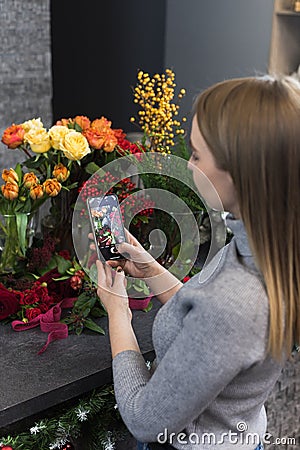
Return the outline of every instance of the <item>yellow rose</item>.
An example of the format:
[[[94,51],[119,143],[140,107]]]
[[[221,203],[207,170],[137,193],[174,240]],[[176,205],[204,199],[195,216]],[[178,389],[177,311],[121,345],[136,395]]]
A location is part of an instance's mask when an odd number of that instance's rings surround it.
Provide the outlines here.
[[[66,134],[64,141],[61,145],[61,149],[66,157],[71,160],[80,160],[89,153],[91,152],[87,139],[79,132],[73,130]]]
[[[54,197],[58,195],[61,190],[61,184],[55,179],[47,179],[43,184],[43,189],[46,194],[51,197]]]
[[[25,133],[28,133],[31,129],[42,128],[44,127],[42,122],[40,118],[36,119],[29,120],[20,125],[22,126],[22,127],[25,131]]]
[[[33,186],[39,183],[39,181],[37,177],[33,172],[29,172],[29,173],[24,174],[23,179],[24,186],[29,189]]]
[[[43,187],[39,184],[35,184],[30,187],[30,191],[29,193],[31,198],[34,200],[38,199],[43,197],[44,193]]]
[[[33,128],[27,133],[25,133],[24,139],[27,144],[28,142],[33,152],[38,153],[44,153],[48,151],[51,147],[51,144],[49,136],[45,128]]]
[[[59,125],[55,125],[50,128],[48,133],[49,135],[51,144],[54,149],[56,149],[60,150],[61,148],[61,143],[63,142],[66,135],[67,134],[72,131],[72,130],[65,126]]]
[[[6,182],[13,183],[17,184],[19,182],[19,178],[17,174],[14,169],[10,168],[8,171],[8,169],[4,169],[2,173],[2,179]]]
[[[63,182],[66,181],[70,174],[70,172],[62,163],[58,163],[60,164],[55,165],[54,169],[52,173],[53,177],[57,179],[59,182]]]

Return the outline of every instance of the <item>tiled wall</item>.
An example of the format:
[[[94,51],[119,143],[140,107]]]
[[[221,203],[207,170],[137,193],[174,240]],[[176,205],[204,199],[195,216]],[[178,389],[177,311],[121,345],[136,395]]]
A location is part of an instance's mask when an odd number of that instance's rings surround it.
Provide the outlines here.
[[[51,99],[52,93],[51,73],[50,0],[0,0],[0,132],[2,137],[3,130],[12,123],[20,123],[34,117],[41,117],[46,127],[51,125],[52,117]],[[0,171],[5,167],[14,165],[22,157],[18,150],[9,150],[0,142]]]

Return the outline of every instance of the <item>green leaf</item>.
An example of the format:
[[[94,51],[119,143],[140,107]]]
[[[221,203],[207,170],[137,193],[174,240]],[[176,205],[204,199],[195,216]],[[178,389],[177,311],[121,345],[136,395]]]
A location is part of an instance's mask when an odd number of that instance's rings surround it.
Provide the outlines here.
[[[64,186],[64,188],[67,188],[65,189],[70,190],[76,188],[78,186],[78,182],[75,182],[67,186]]]
[[[150,295],[150,291],[149,287],[145,284],[143,291],[146,296]]]
[[[80,325],[79,327],[76,327],[75,331],[78,336],[82,334],[83,329]]]
[[[86,319],[84,322],[85,327],[91,330],[104,335],[105,333],[105,331],[91,319]]]
[[[75,121],[74,128],[77,132],[82,132],[82,127],[81,129],[80,125],[76,122]]]
[[[91,296],[91,294],[87,292],[82,292],[84,293],[80,294],[74,305],[76,309],[81,310],[81,311],[86,309],[87,308],[92,309],[94,306],[97,300],[97,297],[95,296]]]
[[[65,259],[59,255],[56,255],[55,258],[57,265],[58,272],[61,274],[63,274],[69,269],[72,267],[72,262],[68,260]]]
[[[21,182],[23,175],[21,165],[22,164],[18,163],[15,168],[15,172],[17,173],[20,183]]]
[[[83,310],[83,314],[82,312],[84,318],[87,318],[90,313],[91,309],[89,308],[87,308]]]
[[[28,214],[16,213],[16,221],[18,237],[17,238],[19,241],[22,254],[25,255],[26,251],[26,232],[28,220]]]
[[[96,281],[98,276],[98,273],[96,264],[93,264],[90,268],[89,273],[89,277],[90,277],[92,281]]]
[[[152,301],[150,301],[147,307],[143,309],[144,312],[148,312],[152,309],[153,305]]]
[[[98,307],[94,307],[91,311],[91,315],[96,318],[101,318],[99,317],[107,316],[107,312],[105,310]]]
[[[99,171],[98,174],[103,177],[105,173],[95,162],[89,162],[85,168],[85,171],[89,174],[93,174]]]
[[[53,278],[54,281],[62,281],[66,280],[70,278],[69,276],[63,276],[59,278]]]

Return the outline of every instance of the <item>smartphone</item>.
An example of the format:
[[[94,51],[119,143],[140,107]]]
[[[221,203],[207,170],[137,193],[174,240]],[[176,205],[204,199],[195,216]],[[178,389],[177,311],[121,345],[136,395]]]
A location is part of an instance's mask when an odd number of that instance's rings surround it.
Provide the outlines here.
[[[108,194],[101,197],[88,197],[87,202],[88,210],[94,236],[98,258],[103,261],[112,260],[119,260],[125,258],[116,250],[116,244],[118,244],[126,241],[124,228],[118,198],[115,194]]]

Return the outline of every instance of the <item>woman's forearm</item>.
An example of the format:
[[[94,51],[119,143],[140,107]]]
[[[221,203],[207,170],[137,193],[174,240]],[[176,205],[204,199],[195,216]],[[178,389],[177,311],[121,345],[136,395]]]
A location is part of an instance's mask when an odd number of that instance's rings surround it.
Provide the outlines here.
[[[128,350],[132,350],[140,352],[139,346],[134,332],[132,327],[131,320],[131,314],[129,310],[117,308],[108,313],[109,321],[109,333],[111,346],[112,358],[114,358],[120,352]]]
[[[163,267],[155,260],[152,270],[151,276],[144,279],[150,289],[156,297],[161,303],[165,303],[182,287],[182,283],[173,275],[169,271]]]

